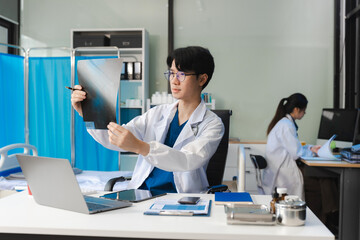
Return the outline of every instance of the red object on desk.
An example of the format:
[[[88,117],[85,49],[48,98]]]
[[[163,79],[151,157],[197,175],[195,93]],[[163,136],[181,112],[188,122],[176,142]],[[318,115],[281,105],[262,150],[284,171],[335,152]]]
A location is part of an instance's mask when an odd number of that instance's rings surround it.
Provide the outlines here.
[[[32,193],[29,187],[29,185],[27,185],[28,190],[28,194],[31,195],[32,195]]]

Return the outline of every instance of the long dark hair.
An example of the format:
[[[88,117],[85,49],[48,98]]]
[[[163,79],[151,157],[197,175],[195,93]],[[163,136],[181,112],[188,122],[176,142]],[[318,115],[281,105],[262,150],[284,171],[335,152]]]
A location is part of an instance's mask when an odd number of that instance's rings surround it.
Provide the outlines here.
[[[308,102],[306,98],[303,94],[299,93],[295,93],[288,97],[289,98],[284,98],[280,101],[276,111],[275,115],[269,125],[267,131],[267,135],[268,135],[277,122],[285,116],[293,112],[294,108],[298,108],[302,110],[306,108]]]

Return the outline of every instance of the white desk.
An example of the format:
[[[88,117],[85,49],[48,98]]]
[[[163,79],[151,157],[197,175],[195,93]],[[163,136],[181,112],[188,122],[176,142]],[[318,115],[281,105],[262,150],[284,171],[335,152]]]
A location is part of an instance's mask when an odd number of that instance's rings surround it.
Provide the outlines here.
[[[90,215],[72,212],[43,206],[36,204],[33,198],[28,196],[26,192],[22,192],[0,199],[0,239],[9,235],[5,233],[25,234],[65,235],[80,236],[97,236],[123,238],[174,239],[251,239],[263,239],[275,240],[284,239],[288,240],[295,239],[335,239],[331,233],[315,216],[309,209],[307,213],[306,225],[299,227],[269,226],[227,225],[223,206],[212,205],[211,216],[207,217],[165,216],[153,216],[143,215],[143,213],[155,200],[150,200],[135,204],[131,207]],[[253,196],[254,203],[264,203],[268,204],[271,196]],[[186,194],[169,194],[162,198],[179,198]],[[198,195],[204,198],[213,200],[214,195],[191,194]],[[17,235],[20,240],[30,235]]]

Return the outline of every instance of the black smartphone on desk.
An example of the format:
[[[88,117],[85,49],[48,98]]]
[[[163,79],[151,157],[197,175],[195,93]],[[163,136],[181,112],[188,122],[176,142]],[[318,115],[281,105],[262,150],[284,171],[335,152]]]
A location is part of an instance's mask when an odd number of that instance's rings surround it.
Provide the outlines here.
[[[161,194],[147,190],[139,189],[131,189],[129,190],[125,190],[106,194],[99,197],[103,198],[121,201],[126,201],[135,203],[161,196],[166,195],[166,193],[161,193]]]
[[[189,204],[194,205],[198,203],[200,199],[200,197],[183,197],[177,201],[179,202],[177,203],[184,204]]]

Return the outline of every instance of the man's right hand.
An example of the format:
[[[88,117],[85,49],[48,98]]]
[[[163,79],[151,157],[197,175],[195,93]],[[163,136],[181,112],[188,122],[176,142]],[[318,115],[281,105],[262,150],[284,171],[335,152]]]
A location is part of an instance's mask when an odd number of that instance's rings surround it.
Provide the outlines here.
[[[78,90],[73,91],[73,93],[71,95],[71,102],[73,107],[78,113],[82,118],[83,116],[82,110],[81,103],[85,98],[86,100],[86,92],[84,91],[82,91],[82,86],[78,85],[75,85],[73,88]]]

